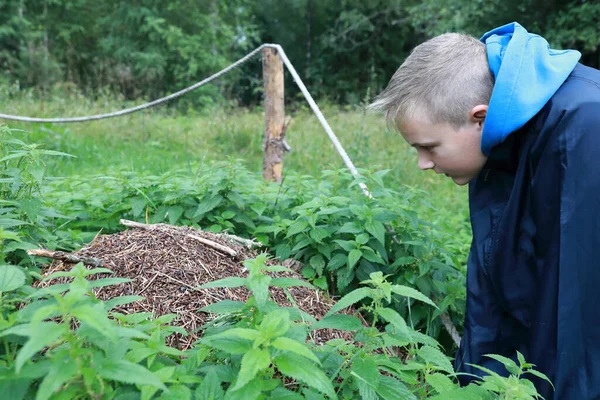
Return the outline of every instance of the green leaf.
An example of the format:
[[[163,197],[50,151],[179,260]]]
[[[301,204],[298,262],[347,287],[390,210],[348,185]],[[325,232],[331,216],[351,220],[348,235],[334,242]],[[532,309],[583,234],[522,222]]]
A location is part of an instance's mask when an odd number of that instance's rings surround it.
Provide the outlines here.
[[[433,387],[434,390],[439,394],[440,394],[454,390],[458,387],[449,377],[443,374],[437,373],[431,374],[426,374],[426,382]]]
[[[158,377],[147,369],[140,365],[124,360],[115,360],[105,359],[101,364],[96,366],[96,370],[99,376],[105,379],[132,384],[144,385],[148,385],[159,388],[163,390],[167,390],[166,386],[162,383]]]
[[[349,252],[348,257],[348,269],[352,269],[360,259],[362,256],[362,251],[357,249],[354,249]]]
[[[337,398],[334,389],[330,380],[320,368],[306,358],[288,353],[275,357],[275,363],[279,371],[283,374],[306,384],[310,387],[315,389],[324,394],[332,398]]]
[[[373,359],[368,357],[366,358],[355,358],[352,363],[351,370],[352,375],[360,379],[373,388],[377,386],[379,381],[380,375],[377,365]]]
[[[485,356],[493,359],[503,364],[509,373],[513,374],[514,375],[518,375],[521,371],[519,367],[512,359],[500,355],[494,354],[485,354]]]
[[[278,388],[272,391],[270,399],[273,400],[302,400],[306,399],[301,394],[282,388]]]
[[[321,244],[322,240],[331,235],[330,231],[328,229],[322,228],[316,228],[309,231],[309,236],[316,242]]]
[[[211,304],[200,309],[201,311],[219,314],[226,314],[235,313],[241,311],[245,305],[245,302],[235,301],[226,299],[219,302]]]
[[[234,391],[239,389],[256,377],[257,373],[264,369],[268,368],[271,362],[269,352],[264,349],[251,349],[242,357],[241,365],[236,382],[232,389]]]
[[[364,230],[355,222],[348,222],[343,225],[340,229],[338,229],[337,233],[343,233],[358,234],[362,232]]]
[[[334,314],[325,317],[316,323],[312,325],[311,330],[322,329],[336,329],[348,331],[353,331],[361,329],[363,326],[360,320],[353,316],[341,314]]]
[[[354,304],[371,295],[371,289],[364,287],[362,288],[358,288],[344,296],[338,301],[336,303],[325,316],[328,316],[348,307]]]
[[[15,361],[16,372],[19,373],[24,364],[34,356],[38,352],[44,348],[52,344],[65,334],[68,328],[65,325],[52,322],[42,322],[31,327],[31,333],[29,339],[19,351]]]
[[[316,288],[308,282],[295,278],[273,278],[270,285],[283,288],[298,286],[306,287],[314,290]]]
[[[377,393],[385,400],[395,400],[399,399],[406,400],[417,400],[417,398],[403,383],[396,379],[390,376],[381,375],[379,379],[379,383],[375,389]]]
[[[246,280],[246,285],[251,291],[255,299],[257,307],[263,307],[266,303],[270,295],[269,290],[269,286],[272,280],[271,276],[265,275],[250,275]]]
[[[400,266],[410,265],[414,263],[415,262],[415,258],[410,256],[405,256],[407,257],[400,257],[395,260],[390,266],[390,268],[396,268]]]
[[[309,264],[313,267],[319,276],[323,274],[323,272],[325,265],[325,261],[322,255],[318,254],[310,258]]]
[[[57,360],[53,360],[52,367],[49,372],[44,378],[38,388],[36,396],[36,400],[47,400],[62,386],[70,380],[79,375],[79,371],[78,364],[69,358],[64,358]]]
[[[328,263],[327,266],[327,270],[332,271],[333,271],[345,265],[346,265],[348,258],[347,254],[346,254],[339,253],[334,255]]]
[[[286,311],[279,308],[273,311],[266,314],[263,319],[259,327],[260,333],[261,331],[263,337],[268,338],[268,339],[284,335],[290,328],[289,313]]]
[[[407,324],[403,317],[397,312],[395,310],[388,308],[381,308],[378,310],[379,316],[380,316],[395,327],[397,332],[400,334],[408,334]]]
[[[220,195],[216,195],[207,199],[202,199],[192,218],[192,219],[203,216],[203,215],[217,207],[224,198]]]
[[[272,342],[271,345],[279,350],[292,352],[299,355],[307,358],[319,364],[321,364],[319,360],[310,349],[303,344],[295,340],[284,337],[279,337]]]
[[[419,300],[426,303],[431,305],[437,308],[434,302],[426,296],[417,290],[403,285],[392,285],[392,292],[399,295]]]
[[[376,221],[370,220],[372,221],[367,221],[365,224],[365,229],[382,244],[385,245],[385,228],[383,223]]]
[[[208,338],[216,338],[233,337],[250,340],[255,340],[261,337],[260,331],[254,329],[242,328],[231,328],[224,331],[213,336],[209,336]]]
[[[305,219],[304,219],[297,221],[290,226],[285,237],[288,238],[299,233],[303,231],[309,226],[309,222]]]
[[[246,285],[246,278],[236,277],[230,277],[210,282],[209,282],[198,287],[197,289],[214,288],[231,288],[240,287]]]
[[[7,292],[15,290],[21,287],[25,284],[26,277],[22,270],[15,266],[9,265],[0,265],[0,292]]]
[[[365,233],[360,233],[362,234],[357,235],[355,239],[355,240],[358,244],[362,245],[366,244],[369,240],[369,235]]]
[[[195,395],[196,399],[209,400],[222,400],[225,394],[221,386],[221,382],[218,377],[214,369],[210,369],[200,384],[195,391]]]
[[[541,372],[540,372],[536,370],[530,369],[525,372],[525,373],[529,373],[548,382],[552,387],[555,390],[554,386],[551,381],[546,375]]]
[[[454,373],[454,369],[452,365],[447,356],[443,354],[440,350],[436,349],[436,348],[425,345],[420,348],[417,353],[422,359],[431,364],[448,373]]]
[[[225,336],[218,335],[214,336],[203,337],[200,342],[204,344],[232,354],[244,354],[252,348],[252,343],[250,340],[244,339],[238,337],[230,336]]]

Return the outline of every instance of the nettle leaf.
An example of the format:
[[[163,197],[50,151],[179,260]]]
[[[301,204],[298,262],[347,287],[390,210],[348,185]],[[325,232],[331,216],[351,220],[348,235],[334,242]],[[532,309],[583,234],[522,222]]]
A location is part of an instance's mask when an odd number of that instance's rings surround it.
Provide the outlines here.
[[[232,389],[234,391],[239,389],[255,378],[258,373],[259,372],[269,367],[271,363],[269,351],[263,349],[252,349],[243,356],[237,380]]]
[[[358,288],[344,296],[334,305],[326,315],[328,316],[346,308],[352,305],[357,303],[363,299],[371,295],[371,289],[365,287],[361,288]]]
[[[259,327],[259,329],[263,336],[267,338],[272,338],[284,335],[288,331],[290,327],[289,313],[285,310],[279,309],[270,312],[265,315]]]
[[[323,272],[325,265],[325,261],[322,255],[318,254],[310,258],[309,264],[313,267],[319,276],[323,274]]]
[[[353,316],[341,314],[333,314],[325,317],[316,323],[312,325],[311,330],[322,329],[328,329],[326,328],[335,329],[350,331],[358,330],[363,327],[362,322],[357,318]]]
[[[380,376],[379,370],[375,361],[371,358],[355,358],[352,363],[351,370],[352,375],[353,375],[366,383],[372,387],[376,387],[378,384]]]
[[[283,337],[279,337],[272,342],[271,346],[283,351],[288,351],[307,358],[319,364],[321,364],[319,360],[309,348],[305,345],[295,340],[289,338]]]
[[[354,222],[346,222],[342,227],[337,230],[337,233],[343,233],[358,234],[364,231],[363,230],[363,229],[358,223]]]
[[[147,369],[139,364],[135,364],[125,360],[114,360],[106,359],[95,368],[99,376],[105,379],[132,384],[147,385],[157,387],[163,390],[167,390],[166,386],[161,381],[157,376]]]
[[[44,378],[38,388],[36,396],[36,400],[47,400],[65,383],[79,375],[79,369],[78,364],[69,358],[62,358],[64,359],[53,360],[52,367],[49,372]]]
[[[459,387],[457,384],[453,383],[451,379],[447,376],[443,374],[437,373],[427,374],[425,377],[428,384],[432,386],[435,391],[440,394],[451,391]]]
[[[197,388],[195,392],[195,396],[197,399],[208,400],[220,400],[224,398],[224,392],[222,388],[220,380],[214,369],[210,369],[200,384]]]
[[[309,222],[305,219],[301,219],[293,223],[288,230],[286,236],[284,237],[288,238],[297,234],[305,230],[309,226]]]
[[[404,256],[406,257],[400,257],[393,262],[390,266],[390,268],[396,268],[400,266],[404,266],[413,264],[416,261],[414,257],[408,256]]]
[[[272,278],[270,285],[273,286],[284,288],[299,286],[315,289],[315,287],[308,282],[297,278]]]
[[[250,275],[246,280],[246,285],[251,291],[255,299],[257,307],[263,307],[266,303],[270,295],[269,290],[269,286],[272,280],[271,276],[265,275]]]
[[[420,348],[417,353],[422,359],[431,364],[446,372],[450,373],[454,373],[454,369],[452,365],[447,356],[443,354],[440,350],[436,349],[436,348],[425,345]]]
[[[379,316],[380,316],[395,327],[398,333],[402,335],[404,334],[408,334],[407,324],[403,317],[397,312],[395,310],[388,308],[382,308],[378,310]]]
[[[419,300],[426,303],[431,305],[437,308],[434,302],[426,296],[417,290],[413,288],[402,285],[392,285],[392,292],[399,295]]]
[[[385,400],[395,400],[399,399],[408,400],[417,400],[417,398],[406,386],[406,385],[391,376],[381,375],[379,379],[379,382],[376,388],[376,392]]]
[[[327,270],[330,271],[334,271],[343,266],[346,265],[348,258],[347,254],[337,253],[331,259],[328,263],[327,266]]]
[[[503,364],[509,373],[516,375],[518,375],[521,371],[519,367],[512,359],[500,355],[494,354],[486,354],[485,356],[493,359]]]
[[[209,312],[219,314],[228,314],[238,312],[242,310],[246,303],[243,302],[230,300],[226,299],[228,300],[223,300],[217,303],[211,304],[200,309],[200,311]]]
[[[18,373],[26,362],[32,358],[37,352],[59,340],[59,338],[67,333],[68,327],[63,324],[59,324],[52,322],[42,322],[31,327],[29,339],[17,354],[15,366]]]
[[[324,239],[331,235],[331,233],[328,229],[319,227],[320,228],[316,228],[309,231],[309,235],[314,241],[319,243]]]
[[[357,249],[354,249],[349,252],[348,257],[348,268],[351,269],[353,268],[363,255],[362,251]]]
[[[330,380],[320,368],[306,358],[288,353],[276,357],[274,361],[279,371],[283,374],[304,383],[310,387],[315,389],[324,394],[332,398],[337,398],[332,384]]]
[[[365,224],[365,228],[371,235],[377,239],[380,243],[385,244],[385,228],[383,223],[377,221],[371,220],[372,221],[367,221]]]
[[[15,290],[21,287],[25,284],[26,277],[23,271],[19,268],[15,266],[9,265],[0,265],[0,292],[7,292]]]
[[[223,198],[221,195],[216,195],[206,199],[202,199],[192,218],[193,219],[201,216],[211,211],[215,208],[222,202]]]
[[[366,244],[369,240],[369,235],[365,233],[361,233],[355,237],[355,241],[359,244],[362,245]]]
[[[220,350],[233,354],[243,354],[252,349],[252,341],[232,336],[222,336],[219,335],[215,336],[211,336],[205,337],[201,339],[201,343]]]

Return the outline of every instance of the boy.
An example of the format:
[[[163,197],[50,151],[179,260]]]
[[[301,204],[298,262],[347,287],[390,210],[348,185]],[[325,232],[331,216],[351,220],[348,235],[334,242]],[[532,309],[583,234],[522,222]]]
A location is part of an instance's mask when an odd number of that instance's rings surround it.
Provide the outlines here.
[[[370,108],[383,113],[417,151],[419,168],[445,174],[459,185],[469,184],[469,202],[473,237],[467,271],[467,303],[463,339],[455,361],[457,371],[481,376],[483,372],[466,364],[477,364],[506,375],[505,367],[483,355],[498,354],[515,359],[518,350],[554,383],[555,391],[547,382],[530,375],[540,393],[545,399],[600,399],[600,208],[600,71],[579,64],[580,52],[551,50],[544,38],[529,33],[516,22],[486,33],[480,41],[462,34],[445,34],[432,39],[415,48]],[[469,383],[472,377],[460,375],[461,384]]]

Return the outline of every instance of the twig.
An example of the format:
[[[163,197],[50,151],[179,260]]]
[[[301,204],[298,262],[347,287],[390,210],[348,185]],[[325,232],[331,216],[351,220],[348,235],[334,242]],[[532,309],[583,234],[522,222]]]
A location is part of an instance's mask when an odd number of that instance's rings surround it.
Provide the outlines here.
[[[445,312],[440,315],[440,318],[442,322],[442,323],[452,338],[455,344],[460,347],[461,338],[455,326],[452,322],[449,316],[449,315]]]
[[[73,254],[60,251],[53,251],[45,249],[36,249],[32,250],[27,250],[28,255],[51,258],[65,262],[76,264],[81,262],[87,265],[95,267],[106,267],[105,262],[99,259],[95,258],[87,257],[83,257],[77,256]]]
[[[198,241],[203,244],[212,248],[230,255],[230,256],[235,257],[237,256],[237,252],[231,248],[193,234],[183,233],[184,236],[191,238]],[[157,229],[162,230],[168,230],[172,231],[177,230],[173,228],[169,228],[163,224],[145,224],[127,220],[121,219],[120,222],[123,225],[129,227],[142,229],[149,230]]]

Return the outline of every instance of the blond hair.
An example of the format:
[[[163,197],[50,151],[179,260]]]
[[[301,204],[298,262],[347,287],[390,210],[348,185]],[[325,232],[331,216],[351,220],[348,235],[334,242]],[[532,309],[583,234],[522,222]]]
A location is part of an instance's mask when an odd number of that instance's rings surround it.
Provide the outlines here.
[[[467,121],[469,111],[476,105],[489,103],[494,83],[494,77],[489,68],[485,45],[473,37],[457,33],[447,33],[428,40],[415,48],[395,73],[384,91],[367,108],[384,114],[388,123],[396,128],[399,123],[408,119],[419,119],[433,124],[448,123],[458,129]]]

